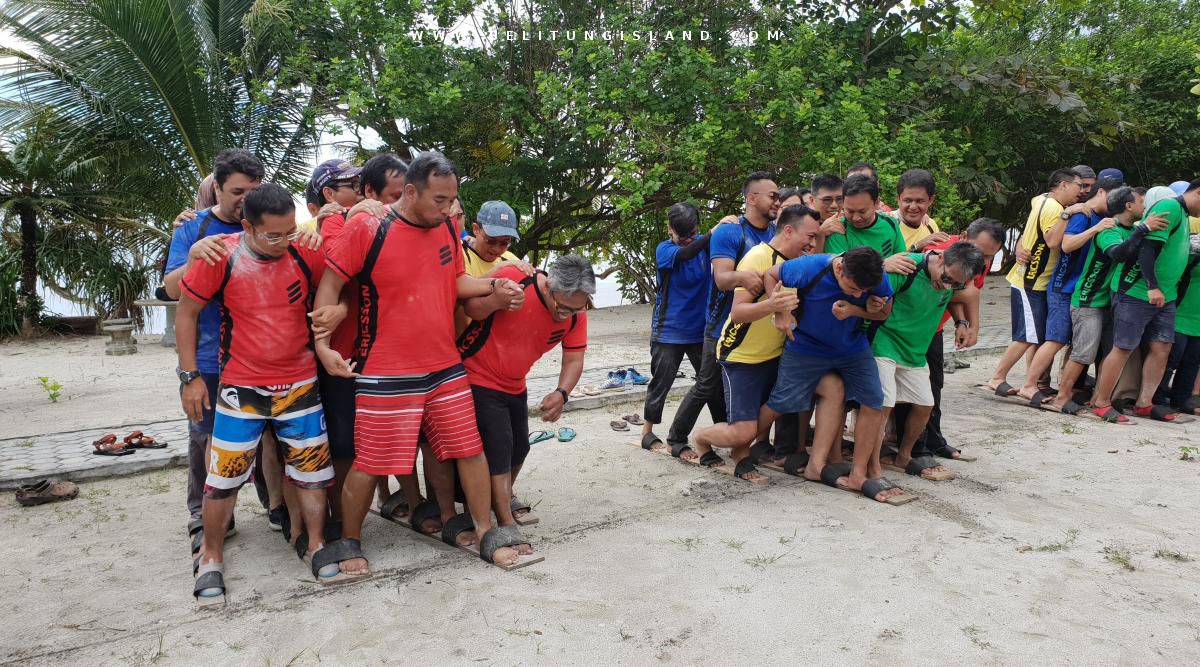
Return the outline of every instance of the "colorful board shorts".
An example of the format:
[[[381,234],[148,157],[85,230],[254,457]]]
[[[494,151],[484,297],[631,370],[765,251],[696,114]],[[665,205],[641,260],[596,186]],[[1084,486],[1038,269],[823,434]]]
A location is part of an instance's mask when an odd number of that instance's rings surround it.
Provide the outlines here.
[[[420,432],[425,434],[438,461],[467,458],[483,454],[483,448],[476,421],[473,397],[464,366],[457,364],[441,371],[418,375],[388,376],[360,376],[356,378],[355,457],[353,467],[369,475],[404,475],[413,473]]]
[[[225,498],[237,491],[248,479],[253,468],[256,449],[265,428],[270,422],[283,451],[284,471],[288,481],[299,488],[320,489],[332,486],[334,477],[321,401],[317,386],[317,379],[313,377],[290,385],[270,386],[242,386],[222,384],[218,388],[212,444],[204,493],[209,498]]]

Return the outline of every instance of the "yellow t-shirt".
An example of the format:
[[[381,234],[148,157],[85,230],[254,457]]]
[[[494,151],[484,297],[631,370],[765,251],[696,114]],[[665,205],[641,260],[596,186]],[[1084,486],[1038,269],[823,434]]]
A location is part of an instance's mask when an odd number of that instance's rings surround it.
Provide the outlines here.
[[[906,249],[911,250],[914,244],[931,235],[940,231],[939,227],[934,219],[928,217],[927,222],[915,228],[909,226],[903,219],[899,219],[899,226],[906,244]]]
[[[317,233],[317,223],[315,217],[296,224],[298,231],[314,233]]]
[[[1019,244],[1031,253],[1031,258],[1028,264],[1015,264],[1007,277],[1008,282],[1019,289],[1030,288],[1035,291],[1046,291],[1059,258],[1059,250],[1049,246],[1044,237],[1045,233],[1059,223],[1064,210],[1063,206],[1047,194],[1035,196],[1031,201],[1031,210]]]
[[[763,363],[781,356],[786,336],[773,326],[773,319],[769,316],[751,323],[734,323],[731,317],[726,320],[717,343],[717,355],[720,360],[739,363]],[[737,266],[737,271],[751,271],[762,273],[788,259],[767,243],[763,243],[756,246],[746,253]],[[737,287],[734,293],[745,292],[743,288]],[[764,299],[765,295],[759,297],[758,302]]]
[[[468,242],[463,240],[463,249],[466,273],[473,277],[482,277],[501,263],[505,261],[519,261],[518,257],[509,251],[505,251],[502,255],[492,262],[487,262],[472,248]]]
[[[1200,217],[1189,216],[1189,230],[1190,234],[1200,234]]]

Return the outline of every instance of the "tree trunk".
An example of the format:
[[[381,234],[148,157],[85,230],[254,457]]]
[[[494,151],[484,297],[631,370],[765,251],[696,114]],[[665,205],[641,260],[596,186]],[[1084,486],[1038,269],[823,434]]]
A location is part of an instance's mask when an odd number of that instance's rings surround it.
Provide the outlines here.
[[[33,336],[37,322],[36,318],[40,310],[40,301],[37,295],[37,224],[36,213],[31,206],[25,204],[18,207],[18,214],[21,225],[21,256],[22,264],[20,289],[19,287],[21,318],[21,335],[27,338]]]

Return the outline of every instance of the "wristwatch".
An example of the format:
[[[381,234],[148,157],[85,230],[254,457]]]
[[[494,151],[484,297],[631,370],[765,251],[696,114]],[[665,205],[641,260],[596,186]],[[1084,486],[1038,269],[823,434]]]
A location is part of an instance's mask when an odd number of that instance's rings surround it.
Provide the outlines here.
[[[176,367],[176,373],[182,385],[186,385],[201,377],[201,373],[197,370],[185,371],[182,368]]]
[[[1060,214],[1060,218],[1063,220],[1069,220],[1071,216],[1066,212],[1065,211]]]
[[[969,321],[964,319],[965,320],[956,320],[955,325],[956,328],[960,326],[965,326],[970,327],[970,323]]]
[[[569,403],[569,394],[564,388],[558,387],[555,391],[561,394],[563,398],[564,404]]]

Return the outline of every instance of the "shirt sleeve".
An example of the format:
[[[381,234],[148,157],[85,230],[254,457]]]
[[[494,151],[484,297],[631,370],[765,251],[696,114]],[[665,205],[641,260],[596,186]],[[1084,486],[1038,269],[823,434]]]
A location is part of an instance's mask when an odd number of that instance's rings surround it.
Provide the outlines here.
[[[1055,226],[1061,219],[1064,208],[1055,200],[1047,196],[1047,200],[1044,206],[1038,204],[1041,209],[1041,215],[1038,221],[1042,231],[1043,235]]]
[[[343,214],[339,213],[335,213],[325,218],[320,225],[320,235],[324,244],[330,243],[341,235],[346,226],[347,222]]]
[[[713,232],[712,240],[710,244],[710,253],[711,259],[724,259],[737,260],[742,241],[742,230],[739,224],[720,224]]]
[[[192,220],[175,229],[172,237],[165,269],[168,273],[186,264],[190,247],[197,241],[198,226]]]
[[[789,260],[780,265],[779,274],[779,281],[784,287],[791,288],[797,288],[807,283],[808,279],[807,272],[805,269],[806,262],[801,261],[802,258],[798,258]]]
[[[1176,212],[1178,209],[1178,203],[1173,199],[1168,199],[1158,203],[1144,214],[1143,220],[1157,213],[1166,213],[1168,223],[1167,227],[1161,230],[1147,232],[1145,239],[1149,240],[1156,240],[1165,242],[1168,238],[1172,230],[1178,223]]]
[[[369,224],[370,216],[364,212],[353,216],[326,251],[326,265],[346,280],[354,278],[361,271],[374,236],[374,227]],[[460,247],[457,266],[461,266],[461,249]]]
[[[1072,215],[1068,222],[1065,233],[1068,235],[1075,235],[1080,234],[1088,230],[1091,226],[1091,219],[1089,215],[1082,213],[1077,213]]]
[[[894,237],[893,248],[900,249],[896,252],[907,252],[909,247],[905,240],[902,230],[900,228],[900,223],[893,222],[893,228],[895,233]]]
[[[221,287],[228,263],[228,257],[223,257],[216,265],[211,265],[204,261],[196,261],[185,273],[180,283],[182,293],[192,299],[202,304],[207,304],[216,294]]]
[[[586,311],[577,313],[575,327],[569,331],[562,341],[562,347],[564,351],[568,351],[577,352],[586,350],[587,346],[587,314]]]
[[[890,280],[885,279],[875,288],[869,291],[869,295],[884,297],[891,297],[894,293]]]
[[[674,264],[675,258],[680,251],[681,247],[670,241],[665,241],[660,243],[656,250],[656,265],[658,269],[665,270],[671,269]]]

